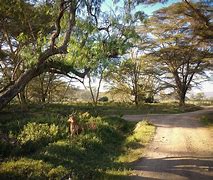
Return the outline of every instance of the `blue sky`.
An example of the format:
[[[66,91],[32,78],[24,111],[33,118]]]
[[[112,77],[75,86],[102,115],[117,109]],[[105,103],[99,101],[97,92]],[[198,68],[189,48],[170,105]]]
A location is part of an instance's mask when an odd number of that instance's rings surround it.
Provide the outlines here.
[[[136,10],[141,10],[145,12],[145,14],[150,15],[152,15],[153,12],[159,9],[164,7],[168,7],[170,5],[174,3],[180,2],[180,0],[170,0],[165,3],[157,3],[153,5],[142,5]]]
[[[182,0],[169,0],[165,3],[156,3],[152,5],[141,5],[136,8],[136,11],[143,11],[148,15],[152,15],[153,12],[159,9],[164,7],[168,7],[170,5],[174,3],[180,2]],[[112,9],[116,9],[115,8],[112,0],[106,0],[102,6],[102,9],[105,11]],[[119,4],[120,7],[123,7],[123,1],[121,0],[117,5]]]

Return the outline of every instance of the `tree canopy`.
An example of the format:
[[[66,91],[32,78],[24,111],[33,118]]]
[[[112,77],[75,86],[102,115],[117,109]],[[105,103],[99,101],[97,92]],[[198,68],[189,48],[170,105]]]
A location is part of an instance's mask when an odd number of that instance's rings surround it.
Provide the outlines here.
[[[152,17],[149,17],[139,8],[142,3],[147,5],[159,2],[162,3],[167,2],[155,0],[112,1],[113,7],[107,7],[105,1],[99,0],[62,0],[58,1],[50,0],[44,1],[14,0],[8,1],[0,0],[0,60],[0,81],[1,85],[0,90],[0,109],[4,108],[15,96],[19,97],[20,101],[25,102],[26,87],[33,78],[41,77],[44,72],[51,78],[51,74],[60,74],[81,81],[88,74],[90,78],[98,78],[103,79],[103,70],[109,69],[112,65],[116,67],[121,76],[129,74],[130,79],[134,77],[134,70],[136,59],[130,57],[129,52],[135,48],[139,49],[141,56],[146,57],[149,64],[155,64],[152,71],[147,68],[142,75],[138,75],[138,84],[136,83],[130,93],[137,92],[136,87],[142,87],[140,82],[144,80],[147,76],[158,78],[167,83],[168,87],[173,87],[178,94],[180,101],[184,101],[186,93],[193,85],[192,83],[197,75],[204,74],[205,70],[212,67],[211,59],[212,55],[211,43],[212,35],[212,20],[211,5],[206,2],[201,2],[193,3],[186,0],[156,11]],[[143,85],[144,91],[150,91],[148,86]],[[139,56],[140,64],[144,64]],[[173,78],[175,83],[171,82],[171,78]],[[95,97],[97,102],[98,96]]]

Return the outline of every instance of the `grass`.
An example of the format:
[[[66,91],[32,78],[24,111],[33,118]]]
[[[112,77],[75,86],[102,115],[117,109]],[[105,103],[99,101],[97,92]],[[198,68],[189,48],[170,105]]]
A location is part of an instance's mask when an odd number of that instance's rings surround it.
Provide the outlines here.
[[[144,149],[144,148],[150,141],[153,136],[153,132],[155,132],[155,127],[146,120],[144,120],[139,122],[138,122],[135,127],[132,134],[126,138],[125,145],[125,146],[127,149],[123,155],[119,156],[118,160],[116,161],[121,162],[128,162],[130,163],[139,159],[143,153]]]
[[[103,116],[106,115],[120,115],[120,116],[124,114],[149,114],[176,113],[180,113],[198,110],[201,109],[199,106],[188,104],[183,108],[179,107],[178,103],[154,103],[148,104],[150,103],[140,104],[137,108],[134,104],[122,103],[118,103],[99,103],[95,108],[92,104],[88,103],[83,103],[61,104],[47,104],[43,105],[37,104],[33,104],[29,105],[28,110],[28,112],[24,115],[30,114],[30,117],[33,116],[34,111],[43,114],[50,111],[53,116],[53,114],[58,116],[62,115],[63,116],[68,115],[71,111],[86,112],[90,112],[90,114]],[[20,111],[20,107],[16,105],[10,105],[4,111],[5,113],[9,112],[10,113],[15,113],[18,111]]]
[[[205,125],[213,128],[213,112],[208,112],[210,113],[207,113],[201,117],[201,122]]]
[[[199,106],[213,106],[213,100],[188,100],[187,103],[193,104]]]
[[[1,163],[0,168],[0,179],[61,179],[62,177],[69,178],[69,176],[75,179],[102,179],[123,178],[132,172],[130,162],[136,160],[141,157],[144,147],[150,140],[154,133],[155,129],[152,125],[147,122],[134,123],[125,121],[118,116],[114,117],[104,116],[110,112],[114,112],[116,110],[110,111],[111,107],[102,105],[97,108],[98,112],[92,106],[86,105],[68,105],[50,104],[46,106],[31,105],[28,111],[24,112],[20,111],[17,106],[11,106],[6,110],[0,114],[0,147],[0,159]],[[95,130],[88,130],[81,134],[72,138],[68,137],[68,130],[66,122],[69,116],[73,111],[78,111],[78,119],[82,124],[87,123],[95,123],[97,127]],[[121,112],[129,107],[124,106]],[[14,144],[14,139],[20,140]],[[134,108],[130,109],[135,112]],[[7,136],[6,141],[4,136]],[[120,112],[115,113],[119,114]]]

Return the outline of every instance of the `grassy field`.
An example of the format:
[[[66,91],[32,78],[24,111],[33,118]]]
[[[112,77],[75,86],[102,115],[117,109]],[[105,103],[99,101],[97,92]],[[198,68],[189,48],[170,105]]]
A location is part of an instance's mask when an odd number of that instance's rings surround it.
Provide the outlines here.
[[[201,109],[200,107],[192,104],[187,104],[184,108],[180,108],[177,103],[154,103],[148,104],[150,103],[140,104],[137,108],[135,105],[126,103],[99,103],[95,108],[92,104],[88,103],[73,103],[71,104],[47,104],[43,105],[39,104],[32,104],[28,106],[28,111],[25,113],[41,112],[39,113],[46,112],[50,112],[59,115],[66,115],[73,111],[84,112],[89,112],[94,115],[96,116],[98,115],[102,116],[104,115],[108,116],[113,115],[134,114],[139,114],[168,113],[179,113],[193,111]],[[17,111],[21,111],[20,107],[16,105],[10,105],[3,111],[11,113],[16,113]]]
[[[21,111],[20,106],[12,105],[0,113],[0,159],[1,163],[0,168],[0,179],[61,179],[62,177],[76,179],[106,179],[123,178],[131,173],[131,162],[136,160],[141,157],[145,146],[153,136],[156,128],[150,124],[146,120],[138,123],[126,122],[121,118],[123,114],[165,113],[177,113],[199,109],[199,107],[193,106],[188,106],[184,109],[180,109],[176,104],[144,104],[137,108],[131,105],[117,104],[103,104],[95,107],[90,104],[48,104],[46,105],[30,105],[27,111]],[[77,113],[78,122],[82,125],[92,123],[96,123],[96,129],[87,129],[79,135],[71,138],[68,134],[68,125],[67,123],[68,115],[73,112]]]

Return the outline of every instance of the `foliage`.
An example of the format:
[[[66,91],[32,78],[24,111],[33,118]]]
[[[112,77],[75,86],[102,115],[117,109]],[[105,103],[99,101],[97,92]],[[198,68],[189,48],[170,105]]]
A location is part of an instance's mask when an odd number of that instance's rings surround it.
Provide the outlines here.
[[[64,168],[61,166],[54,167],[50,164],[43,162],[45,161],[39,160],[35,160],[27,158],[22,158],[16,161],[12,160],[11,161],[3,162],[0,166],[0,177],[2,180],[5,179],[27,179],[60,179],[69,172]]]
[[[154,101],[154,96],[159,90],[159,85],[158,81],[154,76],[153,74],[148,71],[154,67],[146,56],[133,57],[135,56],[133,52],[132,51],[131,57],[128,59],[124,60],[117,66],[112,69],[109,76],[107,77],[112,86],[110,92],[110,93],[114,94],[118,94],[127,95],[131,101],[132,101],[137,105],[141,102],[146,102],[150,103]]]
[[[42,139],[46,139],[50,141],[56,137],[58,133],[58,127],[54,124],[49,125],[47,124],[38,124],[34,122],[35,123],[28,123],[27,126],[26,124],[18,137],[19,141],[23,144],[27,143],[29,141],[40,141]]]
[[[213,113],[211,112],[204,114],[201,118],[201,122],[205,125],[211,127],[213,127]]]
[[[180,105],[185,105],[186,93],[193,87],[200,83],[206,76],[205,71],[212,68],[210,60],[212,58],[211,45],[209,42],[205,42],[199,43],[199,38],[194,36],[192,32],[192,27],[190,19],[185,13],[191,13],[184,3],[177,3],[165,8],[161,9],[155,12],[154,16],[150,18],[148,24],[146,25],[150,27],[143,31],[146,31],[154,37],[151,38],[152,44],[152,51],[150,55],[155,63],[154,71],[157,77],[164,83],[166,87],[176,92]]]
[[[105,96],[101,97],[98,101],[103,102],[107,102],[109,100],[107,96]]]
[[[34,122],[30,122],[25,125],[24,125],[23,129],[17,137],[21,145],[21,153],[27,154],[32,153],[47,145],[47,144],[56,140],[58,136],[59,127],[54,124],[48,125],[47,123],[43,124],[38,124]]]
[[[112,177],[108,171],[116,172],[120,175],[126,173],[126,169],[128,169],[128,164],[123,163],[117,161],[118,157],[125,154],[126,151],[130,150],[130,146],[126,147],[126,138],[131,135],[135,127],[135,123],[127,122],[120,118],[116,117],[107,117],[93,116],[87,111],[83,105],[75,106],[75,109],[79,108],[77,112],[74,110],[74,106],[55,104],[53,105],[46,105],[47,109],[34,106],[31,106],[30,111],[24,114],[18,111],[14,113],[0,115],[5,121],[1,123],[1,129],[6,134],[12,131],[14,137],[23,139],[23,143],[17,153],[9,151],[10,154],[5,156],[1,154],[1,157],[3,162],[0,168],[0,175],[1,179],[14,178],[24,179],[29,178],[33,179],[37,178],[61,179],[62,177],[78,179],[91,179],[101,177]],[[91,123],[95,123],[95,129],[89,129],[77,136],[71,137],[68,135],[66,122],[68,117],[72,112],[76,112],[76,116],[79,124],[86,127]],[[19,123],[13,123],[13,119],[15,117]],[[27,146],[30,141],[31,144]],[[86,108],[92,107],[91,105]]]

